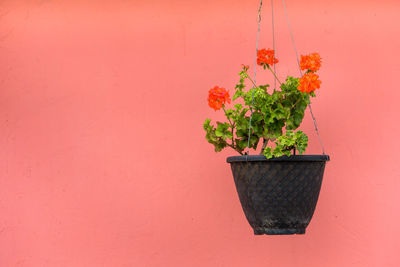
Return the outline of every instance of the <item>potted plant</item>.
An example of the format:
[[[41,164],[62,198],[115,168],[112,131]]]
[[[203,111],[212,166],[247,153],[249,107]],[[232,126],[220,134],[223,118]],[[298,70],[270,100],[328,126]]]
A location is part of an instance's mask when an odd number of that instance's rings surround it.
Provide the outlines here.
[[[325,164],[329,159],[329,155],[302,155],[305,151],[308,144],[308,137],[304,132],[297,130],[301,124],[311,97],[316,97],[315,91],[320,88],[321,82],[317,73],[321,65],[321,57],[316,53],[300,57],[300,67],[303,72],[301,77],[294,77],[288,76],[285,81],[280,81],[271,66],[279,62],[272,49],[262,49],[257,51],[257,65],[270,72],[279,84],[279,88],[273,88],[268,84],[257,85],[248,74],[248,66],[242,65],[239,81],[231,98],[229,91],[224,88],[216,86],[209,90],[208,101],[209,106],[215,110],[222,110],[226,118],[225,122],[212,123],[210,119],[206,119],[203,126],[206,133],[206,140],[212,144],[217,152],[229,147],[236,151],[241,156],[228,157],[226,162],[230,163],[240,201],[247,219],[256,234],[304,234],[314,212],[320,191]],[[249,155],[249,148],[260,150],[259,155]],[[246,91],[246,83],[250,84],[251,88]],[[228,107],[232,100],[237,102]]]

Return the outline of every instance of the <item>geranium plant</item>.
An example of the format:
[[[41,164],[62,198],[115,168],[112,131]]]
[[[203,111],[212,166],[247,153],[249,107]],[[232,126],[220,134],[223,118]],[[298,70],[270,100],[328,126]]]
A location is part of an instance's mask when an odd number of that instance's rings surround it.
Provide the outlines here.
[[[224,88],[216,86],[209,90],[208,105],[216,111],[222,109],[226,117],[226,121],[213,124],[210,119],[206,119],[203,126],[206,133],[206,138],[208,142],[214,145],[216,153],[229,146],[243,156],[247,147],[256,149],[261,140],[262,144],[260,153],[268,158],[277,157],[285,155],[289,156],[296,151],[300,154],[304,153],[308,143],[308,136],[301,131],[296,131],[304,118],[304,114],[311,97],[315,97],[315,90],[320,88],[321,81],[316,73],[321,65],[321,58],[317,52],[300,58],[300,68],[305,73],[300,77],[288,76],[285,81],[281,82],[271,67],[279,62],[272,49],[262,49],[257,51],[257,64],[272,74],[278,83],[280,88],[272,89],[269,84],[257,85],[248,74],[249,66],[242,65],[239,82],[235,87],[235,91],[231,99],[229,91]],[[250,88],[246,91],[246,83],[251,84]],[[229,107],[232,101],[236,101]]]

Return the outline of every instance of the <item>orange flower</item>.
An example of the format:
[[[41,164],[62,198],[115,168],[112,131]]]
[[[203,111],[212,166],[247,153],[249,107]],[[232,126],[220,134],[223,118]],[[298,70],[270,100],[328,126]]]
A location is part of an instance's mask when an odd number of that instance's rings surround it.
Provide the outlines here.
[[[297,89],[302,92],[304,93],[305,92],[309,93],[315,91],[315,90],[320,88],[320,84],[323,83],[319,80],[319,76],[316,74],[312,73],[308,73],[304,75],[303,76],[303,77],[299,79],[299,85]]]
[[[262,66],[263,64],[271,65],[275,64],[279,62],[278,59],[274,58],[274,50],[270,49],[262,49],[257,51],[257,64]]]
[[[215,86],[215,87],[209,90],[208,102],[209,106],[215,110],[215,111],[221,109],[221,108],[226,102],[230,103],[231,101],[229,94],[229,93],[225,88],[221,88],[217,86]]]
[[[307,70],[314,71],[312,72],[318,71],[321,66],[321,58],[319,54],[317,53],[312,53],[312,54],[304,56],[303,55],[301,56],[300,65],[301,70]]]

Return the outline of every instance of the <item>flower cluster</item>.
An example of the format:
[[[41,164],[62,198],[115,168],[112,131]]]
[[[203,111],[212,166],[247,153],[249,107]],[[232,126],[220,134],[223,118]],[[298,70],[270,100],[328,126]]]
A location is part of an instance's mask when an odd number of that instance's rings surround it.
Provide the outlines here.
[[[310,93],[315,91],[315,90],[320,88],[320,84],[322,83],[319,79],[318,75],[313,72],[315,72],[319,70],[321,66],[321,58],[319,54],[317,53],[311,53],[313,54],[302,56],[304,55],[301,56],[300,65],[301,70],[306,70],[306,74],[305,74],[299,79],[299,83],[298,90],[302,92]]]
[[[270,49],[260,49],[262,50],[257,50],[257,64],[263,66],[268,65],[266,66],[270,66],[279,62],[278,59],[275,58],[274,54],[274,50]]]
[[[321,81],[319,80],[319,76],[316,74],[312,73],[308,73],[304,75],[299,79],[299,83],[298,90],[304,93],[304,92],[309,93],[314,92],[315,90],[320,88]]]
[[[301,56],[300,65],[301,70],[305,70],[309,71],[314,72],[318,71],[321,66],[321,58],[319,54],[317,53],[312,53],[312,54],[304,56],[303,55]]]
[[[208,103],[208,105],[216,111],[220,109],[221,109],[226,102],[229,103],[231,102],[230,95],[229,97],[229,93],[225,88],[221,88],[217,86],[215,86],[215,87],[209,90]]]

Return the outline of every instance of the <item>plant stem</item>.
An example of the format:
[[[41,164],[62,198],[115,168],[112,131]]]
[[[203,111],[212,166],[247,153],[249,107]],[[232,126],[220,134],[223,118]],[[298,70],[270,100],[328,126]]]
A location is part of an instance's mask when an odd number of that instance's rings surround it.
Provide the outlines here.
[[[224,105],[222,108],[228,120],[232,127],[233,125],[233,124],[230,119],[226,113],[226,109],[225,111]]]
[[[293,104],[291,108],[294,108],[298,103],[301,99],[302,98],[298,98],[296,102]]]
[[[227,146],[231,147],[233,149],[239,153],[241,154],[239,155],[243,155],[243,153],[235,148],[236,147],[232,145],[228,143],[227,142]]]
[[[301,99],[302,98],[298,98],[296,102],[292,105],[290,110],[289,111],[287,118],[288,120],[291,115],[291,109],[295,108],[295,107]]]
[[[264,151],[268,143],[269,139],[267,139],[263,138],[263,144],[260,154],[261,155],[265,154],[264,153]]]
[[[247,75],[247,78],[250,80],[254,87],[258,87],[257,86],[253,80],[252,80],[250,76]]]
[[[232,142],[232,146],[235,146],[234,137],[234,130],[235,124],[233,123],[232,122],[226,113],[226,111],[224,107],[223,106],[223,110],[231,126],[232,132],[232,140],[231,140]],[[236,150],[234,147],[233,148]]]
[[[282,84],[276,74],[270,67],[268,64],[267,67],[271,72],[274,76],[280,85],[282,85]]]

